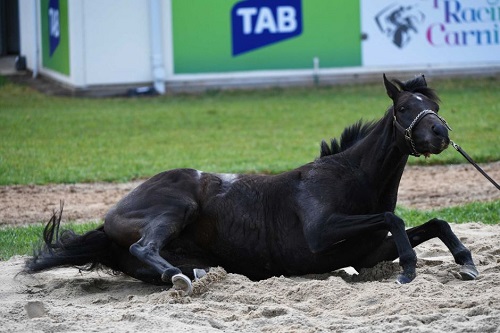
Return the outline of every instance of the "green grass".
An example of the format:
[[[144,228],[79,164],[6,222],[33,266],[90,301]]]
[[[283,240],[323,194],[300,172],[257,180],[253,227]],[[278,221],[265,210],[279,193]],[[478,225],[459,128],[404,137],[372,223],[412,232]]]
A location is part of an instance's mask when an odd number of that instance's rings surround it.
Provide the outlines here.
[[[230,172],[262,172],[277,173],[306,163],[318,156],[320,140],[339,136],[344,127],[362,118],[366,120],[380,119],[390,103],[382,84],[303,88],[211,92],[197,95],[181,95],[150,98],[111,98],[99,99],[44,96],[28,88],[3,82],[0,85],[0,185],[13,184],[35,184],[103,181],[124,182],[132,179],[148,177],[163,170],[181,167],[191,167],[207,171]],[[500,160],[497,125],[500,121],[500,100],[498,96],[498,78],[435,80],[429,84],[436,88],[442,100],[441,113],[454,129],[450,136],[479,162]],[[464,159],[452,148],[428,160],[411,158],[409,163],[464,163]]]
[[[38,223],[32,225],[20,227],[10,227],[0,228],[0,260],[7,260],[14,255],[25,255],[32,254],[34,247],[41,243],[41,236],[45,225]],[[82,233],[96,228],[101,222],[90,222],[81,224],[72,223],[64,224],[60,229],[71,229],[78,233]]]
[[[487,224],[497,224],[500,208],[500,200],[486,203],[473,203],[457,207],[453,207],[435,210],[417,210],[400,207],[396,208],[396,214],[405,220],[407,226],[412,227],[417,226],[435,217],[454,223],[479,222]],[[14,255],[30,255],[33,250],[33,245],[40,244],[44,225],[38,223],[29,226],[0,228],[0,260],[7,260]],[[61,229],[71,229],[78,233],[82,233],[94,229],[101,224],[98,220],[93,222],[81,224],[70,223],[61,225]]]
[[[500,200],[489,202],[475,202],[460,206],[443,208],[434,210],[423,210],[409,209],[404,207],[398,206],[395,212],[398,216],[402,217],[405,221],[407,226],[412,227],[420,225],[436,217],[447,221],[456,223],[477,222],[488,224],[496,224],[500,223],[499,217],[500,215]]]

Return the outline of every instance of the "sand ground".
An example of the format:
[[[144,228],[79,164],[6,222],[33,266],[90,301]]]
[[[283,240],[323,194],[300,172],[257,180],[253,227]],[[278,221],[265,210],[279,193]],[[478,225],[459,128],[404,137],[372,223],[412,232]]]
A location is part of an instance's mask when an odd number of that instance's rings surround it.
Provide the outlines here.
[[[397,285],[394,281],[399,269],[398,263],[385,263],[356,275],[341,271],[326,274],[295,277],[277,277],[253,283],[242,275],[228,274],[221,268],[214,268],[210,274],[195,284],[195,293],[189,297],[182,297],[165,287],[151,286],[123,276],[109,275],[103,272],[83,273],[74,268],[63,268],[28,276],[20,273],[25,257],[16,257],[0,263],[0,332],[294,332],[500,332],[500,225],[488,226],[476,221],[466,224],[452,224],[453,229],[465,245],[471,249],[480,274],[474,282],[459,280],[458,268],[450,254],[440,240],[433,240],[416,247],[418,257],[417,278],[408,285]],[[124,184],[89,184],[0,187],[0,225],[20,225],[46,220],[59,205],[59,200],[65,199],[65,218],[81,220],[100,219],[111,206],[139,182]],[[472,202],[499,199],[499,192],[468,165],[429,167],[408,167],[403,177],[400,192],[400,204],[409,207],[432,209]],[[494,179],[500,179],[500,162],[483,165]]]

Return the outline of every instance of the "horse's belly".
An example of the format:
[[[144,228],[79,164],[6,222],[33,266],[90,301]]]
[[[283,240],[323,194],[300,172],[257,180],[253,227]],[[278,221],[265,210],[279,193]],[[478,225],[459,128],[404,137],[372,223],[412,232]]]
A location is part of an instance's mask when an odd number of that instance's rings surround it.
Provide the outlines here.
[[[260,279],[282,275],[300,275],[312,273],[325,273],[348,266],[356,266],[377,249],[386,237],[386,232],[360,236],[340,242],[331,248],[328,252],[315,254],[310,251],[299,228],[291,224],[282,232],[273,233],[265,228],[259,228],[260,224],[254,222],[254,224],[244,223],[244,218],[239,224],[225,220],[215,222],[207,220],[200,220],[196,232],[196,243],[210,254],[216,264],[220,265],[230,272],[243,274],[252,279]]]
[[[214,222],[205,220],[201,222],[196,234],[197,243],[225,261],[226,262],[238,262],[242,260],[254,260],[259,259],[264,261],[268,259],[270,252],[266,239],[267,235],[267,231],[260,226],[258,222],[250,221],[246,221],[243,219],[237,219],[230,221],[226,219]]]

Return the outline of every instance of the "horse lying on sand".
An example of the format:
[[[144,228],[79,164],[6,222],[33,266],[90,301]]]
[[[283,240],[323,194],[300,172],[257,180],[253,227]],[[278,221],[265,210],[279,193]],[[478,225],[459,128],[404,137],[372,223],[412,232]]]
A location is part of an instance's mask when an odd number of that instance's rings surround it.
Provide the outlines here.
[[[390,81],[383,75],[384,85],[393,104],[379,121],[365,123],[359,122],[345,129],[340,139],[321,143],[321,155],[315,161],[279,175],[247,175],[207,173],[192,169],[177,169],[159,173],[143,183],[118,202],[107,214],[103,226],[81,236],[69,231],[59,232],[61,216],[54,214],[43,232],[44,245],[26,262],[26,271],[32,273],[60,266],[85,266],[88,270],[102,265],[149,283],[171,283],[189,293],[193,276],[202,269],[220,265],[230,272],[242,274],[254,280],[283,275],[287,276],[328,272],[351,265],[356,269],[372,267],[381,261],[391,261],[398,258],[402,271],[397,278],[398,283],[407,283],[415,279],[417,256],[412,248],[436,236],[447,246],[460,268],[460,275],[465,280],[475,279],[478,274],[470,252],[458,239],[446,221],[433,219],[420,226],[406,230],[404,221],[394,214],[400,180],[409,155],[418,156],[440,153],[449,146],[448,125],[439,115],[438,97],[421,76],[405,82],[397,80]]]

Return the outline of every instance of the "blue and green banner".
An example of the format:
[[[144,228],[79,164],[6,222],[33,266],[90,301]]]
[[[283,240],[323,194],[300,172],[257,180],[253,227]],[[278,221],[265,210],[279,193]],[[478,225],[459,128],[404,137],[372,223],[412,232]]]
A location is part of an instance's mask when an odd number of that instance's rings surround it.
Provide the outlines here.
[[[70,75],[69,39],[68,18],[68,0],[41,0],[41,23],[42,45],[42,61],[43,67],[51,69],[65,75]]]
[[[360,28],[359,1],[345,0],[212,0],[172,0],[174,74],[206,73],[257,70],[308,69],[313,67],[313,59],[318,57],[321,67],[331,68],[361,65],[361,33]]]

